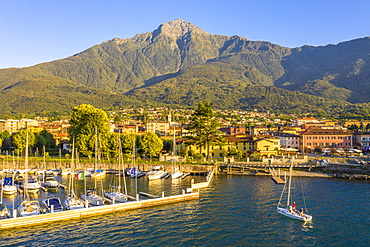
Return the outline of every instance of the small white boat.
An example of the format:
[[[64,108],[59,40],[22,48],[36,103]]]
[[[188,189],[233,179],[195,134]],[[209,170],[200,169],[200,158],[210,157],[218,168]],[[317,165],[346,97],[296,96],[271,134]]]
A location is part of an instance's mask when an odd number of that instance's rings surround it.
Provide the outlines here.
[[[92,189],[93,190],[88,190],[87,189],[86,194],[82,194],[81,197],[85,202],[86,200],[88,204],[94,206],[103,206],[104,204],[104,198],[96,194],[96,190]]]
[[[164,168],[163,166],[154,166],[151,171],[150,170],[147,174],[148,180],[152,181],[153,180],[161,179],[162,177],[166,175],[166,171],[165,173]]]
[[[40,205],[38,201],[36,201],[24,200],[18,207],[18,212],[21,217],[36,215],[40,214],[41,210],[41,209]]]
[[[179,171],[176,171],[172,173],[171,174],[172,179],[182,178],[181,177],[183,176],[183,172]]]
[[[43,186],[50,188],[55,188],[59,187],[59,183],[55,178],[54,176],[47,176],[45,179],[45,183],[44,181]]]
[[[60,197],[50,197],[52,198],[47,198],[42,200],[43,205],[45,206],[47,211],[50,212],[59,212],[64,210],[64,209],[59,198]]]
[[[61,175],[63,176],[68,175],[70,175],[72,172],[73,171],[69,168],[64,168],[66,169],[62,169]]]
[[[97,170],[93,173],[92,173],[91,177],[97,177],[104,176],[106,173],[107,172],[101,169],[99,169]]]
[[[106,192],[104,193],[107,198],[111,200],[113,201],[111,202],[116,202],[120,203],[127,202],[128,200],[127,196],[124,194],[120,192],[112,191],[110,192]]]
[[[85,202],[81,199],[73,195],[74,196],[67,197],[64,203],[66,208],[66,209],[70,210],[81,209],[85,207]]]
[[[41,184],[36,177],[30,177],[29,179],[24,181],[23,185],[23,189],[27,192],[32,193],[40,192],[38,191],[40,190],[42,185]]]
[[[12,217],[11,216],[9,209],[4,205],[2,204],[0,204],[0,219],[4,219]]]
[[[16,193],[17,192],[17,188],[14,184],[13,181],[13,177],[5,177],[3,183],[3,189],[2,187],[3,194],[8,195],[12,195]]]

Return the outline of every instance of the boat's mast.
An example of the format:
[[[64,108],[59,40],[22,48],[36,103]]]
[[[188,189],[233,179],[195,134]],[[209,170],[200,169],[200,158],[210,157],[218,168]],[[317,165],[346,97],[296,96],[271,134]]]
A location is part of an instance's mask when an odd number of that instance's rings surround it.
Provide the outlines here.
[[[290,170],[289,178],[288,189],[288,194],[287,203],[287,207],[289,207],[290,203],[291,186],[292,174],[292,165],[291,163]]]

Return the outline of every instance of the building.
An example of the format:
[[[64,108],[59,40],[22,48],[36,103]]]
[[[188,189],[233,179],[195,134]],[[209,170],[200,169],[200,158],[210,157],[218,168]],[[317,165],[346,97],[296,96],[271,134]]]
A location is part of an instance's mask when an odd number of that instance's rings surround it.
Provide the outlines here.
[[[146,125],[146,131],[149,132],[147,131],[153,132],[161,136],[165,136],[170,134],[170,122],[157,120],[149,120]]]
[[[246,133],[246,129],[245,127],[233,126],[226,126],[228,127],[223,127],[219,129],[222,132],[226,134],[224,135],[245,135]]]
[[[22,129],[25,129],[32,126],[36,128],[39,124],[40,123],[36,120],[30,119],[21,119],[19,120],[7,119],[5,120],[0,120],[0,130],[1,132],[6,130],[10,132],[11,133],[15,133]]]
[[[300,147],[299,149],[303,152],[310,152],[315,150],[319,150],[323,148],[352,148],[352,138],[353,134],[351,132],[342,130],[334,129],[310,128],[305,132],[301,134],[300,143]]]
[[[274,135],[280,139],[281,148],[286,149],[295,149],[298,151],[300,147],[300,136],[295,134],[285,133],[279,132],[274,133]]]
[[[353,147],[363,151],[369,151],[370,147],[370,132],[354,132],[353,134],[353,138],[352,143]]]
[[[304,118],[297,118],[292,121],[292,125],[295,126],[302,126],[303,124],[312,123],[316,123],[316,124],[320,122],[320,121],[313,117],[306,117]]]

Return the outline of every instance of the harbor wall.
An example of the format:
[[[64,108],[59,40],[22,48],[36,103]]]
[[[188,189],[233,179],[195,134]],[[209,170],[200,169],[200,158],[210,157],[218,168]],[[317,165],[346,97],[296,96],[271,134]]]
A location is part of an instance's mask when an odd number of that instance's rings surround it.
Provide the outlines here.
[[[23,227],[38,224],[48,223],[65,220],[76,219],[102,214],[114,213],[114,212],[130,210],[144,208],[161,205],[174,203],[187,201],[192,200],[199,199],[199,192],[195,192],[197,193],[184,194],[166,197],[136,201],[129,202],[88,208],[50,213],[31,216],[5,219],[0,220],[0,229],[6,229],[18,227]]]

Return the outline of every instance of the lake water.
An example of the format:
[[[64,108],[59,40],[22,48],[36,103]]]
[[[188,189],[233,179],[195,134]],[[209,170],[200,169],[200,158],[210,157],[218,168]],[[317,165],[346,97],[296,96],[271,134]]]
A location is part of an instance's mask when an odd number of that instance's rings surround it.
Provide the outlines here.
[[[300,178],[309,211],[313,216],[313,222],[305,223],[282,216],[276,212],[276,206],[280,196],[283,185],[276,185],[268,176],[232,176],[220,175],[215,177],[210,187],[202,190],[198,200],[98,216],[29,227],[4,230],[0,232],[0,246],[166,246],[311,246],[369,246],[370,236],[370,218],[369,213],[370,183],[366,181],[344,180],[328,178]],[[171,182],[171,180],[148,181],[143,178],[138,180],[138,191],[142,191],[160,195],[161,191],[165,191],[165,195],[180,193],[183,188],[189,186],[191,178],[201,182],[205,177],[188,177],[183,181]],[[135,180],[128,179],[129,192],[135,192]],[[109,184],[112,180],[109,174],[104,180],[104,184]],[[11,206],[11,198],[6,198],[6,203]],[[297,207],[301,207],[302,203],[297,200]],[[63,191],[55,193],[62,195]],[[39,198],[45,195],[43,191]],[[80,183],[78,190],[82,188]]]

